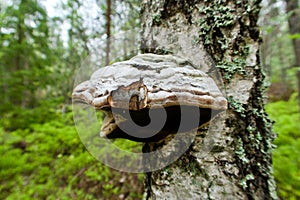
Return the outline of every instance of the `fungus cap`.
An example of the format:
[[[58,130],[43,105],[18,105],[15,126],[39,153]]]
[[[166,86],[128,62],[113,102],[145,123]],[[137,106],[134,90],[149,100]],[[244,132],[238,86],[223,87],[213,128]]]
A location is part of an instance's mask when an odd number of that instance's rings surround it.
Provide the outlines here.
[[[212,117],[211,113],[217,113],[227,109],[227,101],[223,96],[212,78],[205,73],[197,69],[185,59],[170,55],[140,54],[126,61],[116,63],[99,69],[92,74],[90,79],[76,86],[72,94],[73,102],[82,102],[102,111],[106,114],[101,129],[101,135],[110,138],[120,137],[140,141],[158,140],[165,136],[168,132],[176,132],[176,123],[180,123],[180,110],[194,108],[198,108],[202,119],[199,122],[199,126],[209,121]],[[125,133],[119,128],[119,124],[126,124],[129,116],[140,126],[146,126],[151,120],[149,120],[149,110],[158,111],[164,107],[167,113],[166,125],[162,129],[156,131],[164,133],[159,136],[136,138]],[[127,112],[131,113],[129,115],[122,115]],[[147,133],[137,133],[141,135]],[[159,111],[156,116],[159,117]]]

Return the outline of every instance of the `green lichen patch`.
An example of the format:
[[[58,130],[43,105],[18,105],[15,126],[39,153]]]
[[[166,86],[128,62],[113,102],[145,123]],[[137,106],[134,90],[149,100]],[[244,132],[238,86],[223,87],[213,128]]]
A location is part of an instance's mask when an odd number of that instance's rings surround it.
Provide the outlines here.
[[[229,99],[228,100],[229,108],[233,109],[234,111],[240,115],[240,117],[243,117],[243,119],[246,115],[246,110],[245,105],[236,100],[231,96],[227,98]]]
[[[243,142],[241,138],[240,138],[236,141],[238,141],[237,143],[237,147],[235,151],[235,153],[237,156],[242,162],[242,163],[247,164],[249,163],[249,159],[248,159],[245,151]]]
[[[223,29],[228,27],[234,25],[235,21],[234,16],[234,10],[229,6],[225,5],[221,5],[217,3],[212,2],[210,6],[208,6],[205,4],[202,6],[198,6],[198,11],[201,17],[194,23],[200,28],[199,33],[199,37],[203,39],[203,44],[207,47],[213,44],[219,44],[213,47],[216,47],[212,51],[220,53],[224,52],[228,47],[228,43],[225,36],[224,37]]]
[[[253,180],[255,179],[253,178],[255,178],[253,174],[248,174],[240,181],[240,185],[241,185],[243,189],[247,189],[248,187],[248,186],[247,182]]]
[[[215,28],[226,27],[233,24],[234,22],[234,11],[231,7],[227,6],[222,6],[216,4],[212,4],[214,5],[210,7],[204,6],[206,7],[199,7],[198,5],[198,9],[199,13],[205,15],[205,17],[203,18],[199,18],[198,22],[197,20],[197,25],[199,26],[203,26],[205,23],[208,27]],[[213,22],[216,24],[211,25],[209,24]]]
[[[153,24],[158,25],[160,25],[161,21],[161,14],[160,13],[156,13],[152,16]]]
[[[233,62],[221,61],[215,66],[222,71],[223,77],[223,78],[229,82],[233,77],[236,74],[242,75],[246,75],[245,64],[245,60],[243,59],[234,59]]]
[[[245,109],[245,123],[246,127],[242,135],[237,133],[240,138],[239,140],[239,144],[237,144],[237,149],[236,153],[238,161],[241,165],[243,170],[241,174],[242,177],[241,186],[244,190],[249,191],[249,195],[251,192],[250,191],[254,189],[260,182],[258,178],[252,178],[255,177],[263,177],[268,180],[265,186],[265,190],[273,191],[275,187],[272,180],[270,177],[272,177],[271,160],[271,154],[273,147],[272,142],[274,138],[274,134],[272,130],[272,123],[269,119],[263,107],[264,104],[262,96],[264,88],[263,86],[264,76],[257,76],[257,80],[254,86],[251,91],[251,96],[247,105]],[[242,151],[239,151],[239,146],[243,145],[245,153],[244,155]],[[261,74],[261,69],[254,70],[254,74]],[[244,162],[246,157],[249,161],[248,163]]]

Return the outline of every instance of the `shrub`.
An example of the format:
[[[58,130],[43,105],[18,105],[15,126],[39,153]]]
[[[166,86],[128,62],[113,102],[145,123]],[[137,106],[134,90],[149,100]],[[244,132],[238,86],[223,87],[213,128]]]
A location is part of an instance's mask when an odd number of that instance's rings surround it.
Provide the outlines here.
[[[22,109],[17,109],[5,114],[7,116],[1,119],[0,126],[0,199],[23,199],[27,200],[36,199],[47,199],[51,200],[60,199],[118,199],[120,195],[125,195],[126,199],[140,199],[143,192],[143,176],[123,173],[113,170],[103,165],[92,157],[82,144],[76,130],[73,122],[71,108],[68,108],[69,112],[62,113],[59,108],[48,103],[44,103],[38,107],[30,110]],[[120,146],[131,149],[131,143],[122,142]]]
[[[273,161],[274,173],[275,179],[277,183],[277,191],[279,196],[283,199],[300,199],[300,122],[299,124],[300,118],[299,108],[297,105],[296,95],[294,95],[287,101],[280,101],[268,104],[266,107],[271,119],[275,120],[274,130],[278,135],[277,139],[274,142],[277,147],[273,153]]]

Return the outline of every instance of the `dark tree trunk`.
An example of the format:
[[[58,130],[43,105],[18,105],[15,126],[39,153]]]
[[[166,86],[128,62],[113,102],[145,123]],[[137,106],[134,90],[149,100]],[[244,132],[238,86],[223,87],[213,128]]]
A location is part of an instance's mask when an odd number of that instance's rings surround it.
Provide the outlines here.
[[[229,110],[220,114],[208,128],[200,128],[189,150],[174,163],[163,169],[147,174],[146,188],[147,192],[147,199],[267,199],[277,199],[274,180],[272,174],[272,141],[274,137],[271,128],[271,123],[264,109],[263,86],[264,77],[259,56],[259,46],[261,42],[257,21],[260,8],[260,0],[246,1],[237,1],[229,0],[225,1],[173,0],[144,0],[142,4],[142,51],[160,54],[166,54],[170,53],[187,58],[195,65],[212,76],[228,98]],[[163,143],[147,143],[144,149],[148,151],[162,147]],[[210,147],[205,141],[205,137],[210,137]]]
[[[112,4],[111,0],[107,0],[107,4],[106,17],[106,34],[107,38],[106,43],[106,60],[105,64],[108,65],[109,65],[110,59],[110,49],[111,43],[110,44],[111,39],[110,36],[111,38],[111,4]]]
[[[286,0],[286,12],[289,13],[291,12],[291,14],[288,20],[289,27],[289,31],[291,35],[293,35],[300,34],[300,11],[299,7],[298,2],[297,0]],[[298,83],[298,102],[300,107],[300,38],[296,38],[292,40],[295,58],[295,64],[294,64],[298,69],[297,75]]]
[[[20,98],[13,98],[12,101],[15,105],[19,105],[25,108],[29,106],[31,101],[33,101],[33,96],[31,92],[30,92],[28,88],[29,84],[29,80],[27,76],[23,74],[19,79],[23,81],[20,83],[26,87],[23,87],[22,93],[18,96]],[[20,49],[17,54],[15,60],[15,71],[17,72],[22,70],[29,71],[30,69],[28,57],[26,52],[20,48]],[[17,33],[18,37],[17,42],[20,47],[24,45],[24,41],[26,41],[26,36],[24,26],[25,28],[25,21],[24,16],[20,15],[19,20],[18,18]],[[19,5],[20,9],[21,9],[26,6],[26,1],[22,0]]]
[[[18,45],[20,45],[21,46],[25,39],[24,31],[23,29],[24,19],[19,19],[17,27],[18,39],[17,38]],[[14,71],[19,71],[23,69],[22,63],[24,62],[24,52],[23,52],[19,50],[15,58],[15,67]],[[23,105],[23,100],[22,96],[23,96],[24,91],[23,89],[21,97],[20,95],[16,96],[19,98],[12,98],[11,101],[16,105]],[[24,77],[19,77],[22,81],[23,82]]]

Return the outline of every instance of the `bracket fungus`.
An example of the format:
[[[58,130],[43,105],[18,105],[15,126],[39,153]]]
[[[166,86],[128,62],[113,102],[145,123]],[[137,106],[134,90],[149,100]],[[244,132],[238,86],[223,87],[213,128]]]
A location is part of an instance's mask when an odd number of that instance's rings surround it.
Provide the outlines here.
[[[100,133],[101,137],[114,138],[124,138],[135,141],[148,142],[159,141],[168,135],[195,129],[210,121],[215,114],[227,109],[227,102],[213,80],[205,73],[197,69],[185,59],[170,55],[140,54],[126,61],[116,63],[99,69],[93,73],[90,79],[77,85],[72,94],[73,102],[81,102],[89,105],[101,111],[105,114]],[[195,109],[199,116],[196,123],[187,123],[183,126],[180,125],[182,121],[183,112],[187,118],[195,114]]]

